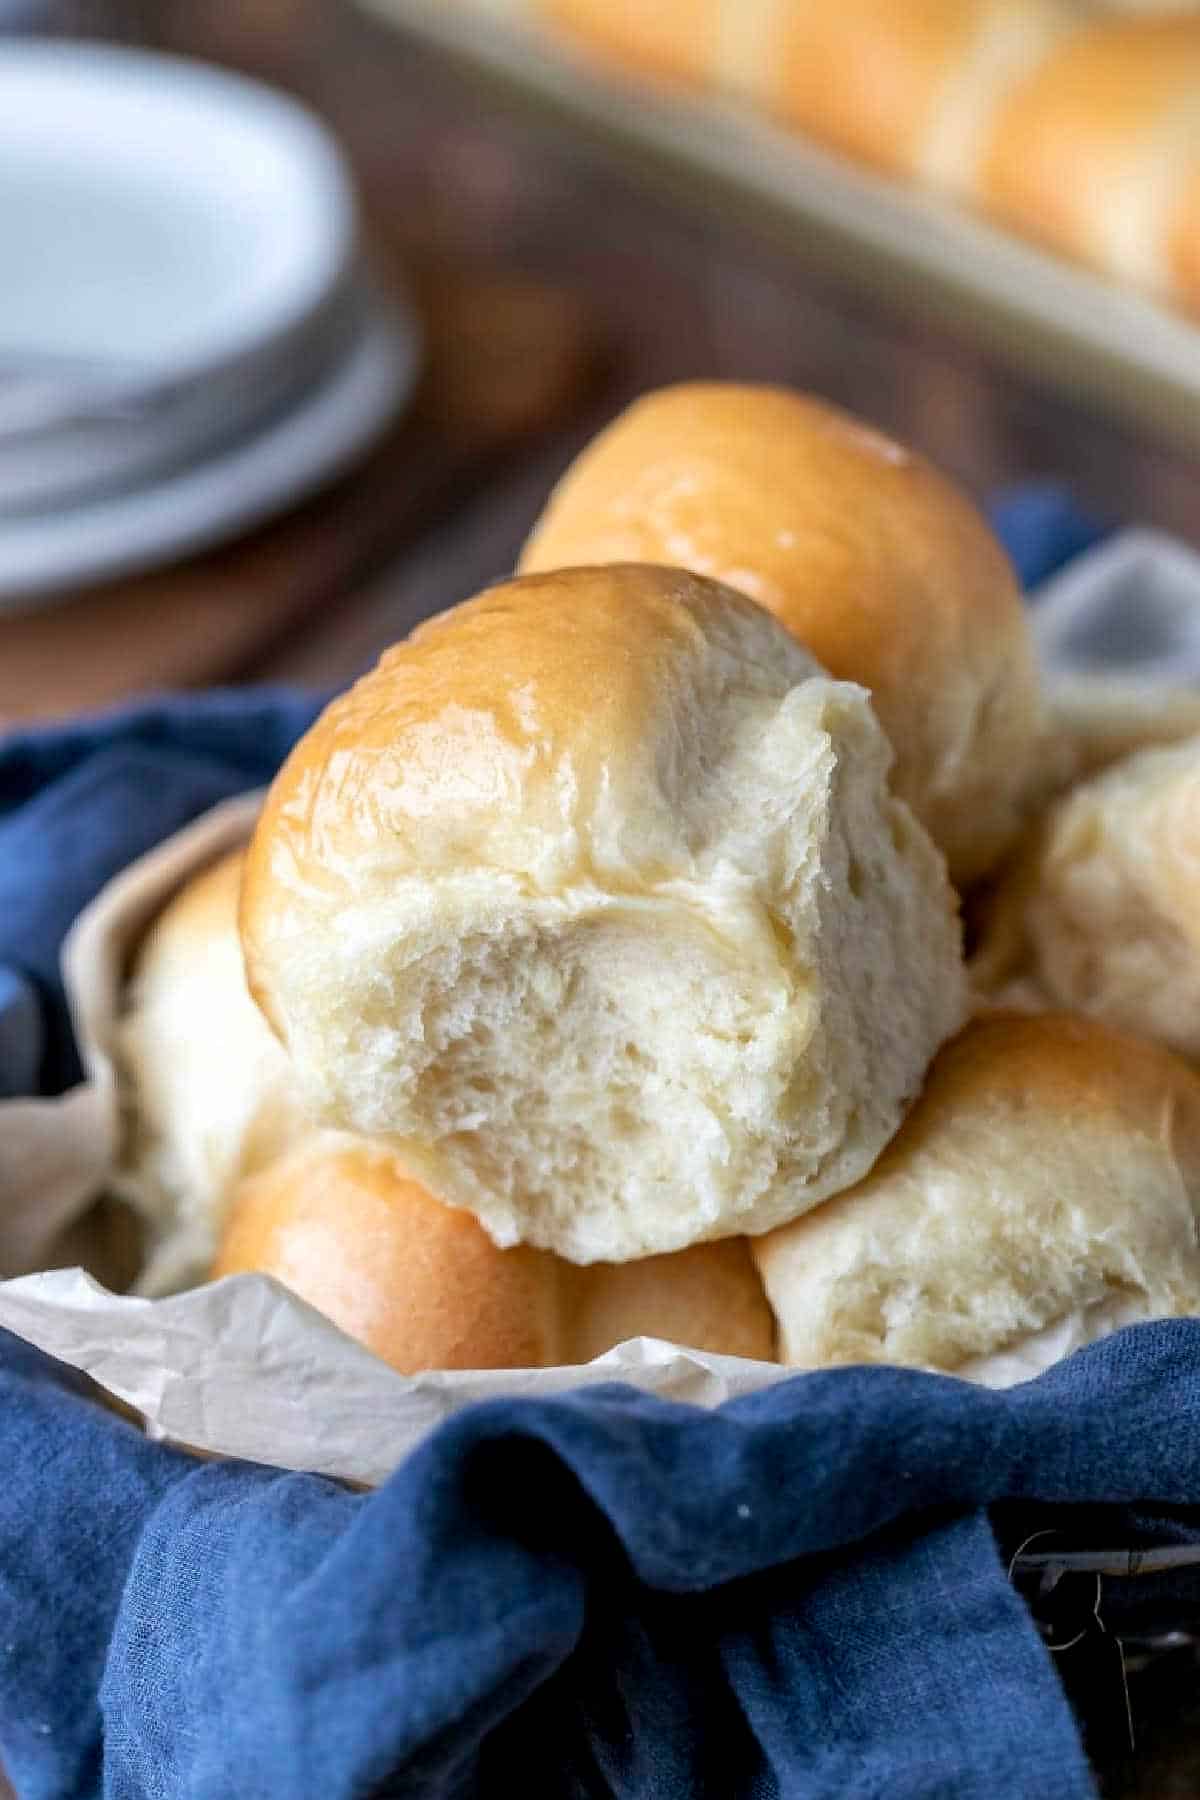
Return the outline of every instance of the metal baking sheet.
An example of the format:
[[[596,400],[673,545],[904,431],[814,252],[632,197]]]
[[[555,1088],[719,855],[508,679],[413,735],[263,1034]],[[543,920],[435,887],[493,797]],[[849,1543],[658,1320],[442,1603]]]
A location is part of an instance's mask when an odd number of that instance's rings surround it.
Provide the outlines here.
[[[891,305],[969,335],[1026,375],[1091,402],[1109,413],[1193,449],[1200,447],[1200,324],[1032,246],[949,203],[868,172],[720,100],[679,96],[608,76],[522,27],[488,15],[482,0],[469,7],[442,0],[356,0],[363,9],[450,55],[506,101],[563,120],[637,164],[648,177],[694,199],[740,208],[742,215],[803,248],[806,258],[870,288]]]

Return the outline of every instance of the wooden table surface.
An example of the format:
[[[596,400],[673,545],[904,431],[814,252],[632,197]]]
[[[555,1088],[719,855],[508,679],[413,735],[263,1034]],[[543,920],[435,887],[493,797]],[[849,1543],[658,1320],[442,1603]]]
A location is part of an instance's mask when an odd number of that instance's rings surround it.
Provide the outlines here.
[[[427,515],[396,497],[406,525],[392,549],[380,538],[367,577],[303,619],[240,671],[248,678],[291,679],[325,685],[349,679],[420,618],[462,598],[509,569],[552,481],[586,437],[641,388],[701,375],[788,381],[821,392],[913,442],[978,495],[1032,476],[1062,480],[1099,514],[1157,525],[1200,542],[1196,464],[999,370],[968,344],[889,314],[876,297],[832,282],[806,266],[802,247],[768,243],[735,217],[715,216],[643,190],[621,168],[545,124],[485,106],[468,81],[332,0],[161,0],[140,11],[157,43],[241,66],[303,94],[332,122],[350,151],[374,229],[418,263],[529,279],[574,297],[590,321],[603,356],[553,426],[456,493],[440,493]],[[1134,1767],[1110,1771],[1105,1792],[1126,1799],[1200,1794],[1195,1666],[1137,1694],[1144,1740]],[[1037,1771],[1029,1771],[1028,1794],[1040,1793]]]

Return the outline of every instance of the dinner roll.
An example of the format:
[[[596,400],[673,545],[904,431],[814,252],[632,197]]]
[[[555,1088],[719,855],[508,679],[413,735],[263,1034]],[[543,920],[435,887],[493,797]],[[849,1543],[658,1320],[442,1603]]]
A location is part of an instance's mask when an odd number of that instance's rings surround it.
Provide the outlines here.
[[[249,854],[240,914],[251,987],[329,1125],[386,1140],[430,1191],[477,1214],[497,1244],[531,1243],[579,1261],[622,1261],[778,1225],[863,1174],[894,1131],[936,1047],[962,1020],[965,994],[955,905],[940,856],[887,784],[888,748],[862,689],[832,681],[767,614],[734,592],[676,569],[626,566],[565,571],[503,584],[424,626],[332,705],[295,749],[273,784]]]
[[[866,685],[896,754],[894,785],[948,857],[952,876],[963,885],[987,872],[1016,836],[1034,769],[1040,704],[1031,641],[1013,573],[995,538],[969,503],[924,461],[830,405],[782,389],[701,382],[661,390],[637,402],[586,449],[559,484],[522,554],[526,571],[631,560],[680,565],[735,586],[775,614],[833,675]]]
[[[1200,307],[1200,117],[1195,100],[1200,88],[1200,15],[1187,16],[1100,21],[1063,42],[1010,97],[996,121],[982,165],[980,198],[1001,220],[1116,277]]]
[[[562,1262],[566,1308],[566,1361],[584,1363],[626,1340],[644,1335],[704,1351],[766,1361],[775,1360],[775,1322],[746,1239],[737,1238],[695,1245],[677,1252],[618,1264],[597,1263],[583,1268]]]
[[[782,119],[787,124],[868,163],[968,192],[991,120],[1009,92],[1081,19],[1074,0],[746,0],[522,0],[474,0],[478,7],[544,23],[559,40],[594,53],[608,64],[675,85],[733,93]]]
[[[149,1260],[138,1286],[143,1293],[160,1293],[200,1278],[212,1257],[222,1213],[237,1179],[277,1155],[296,1130],[301,1108],[283,1053],[248,994],[236,923],[243,850],[226,856],[189,882],[161,913],[142,944],[132,970],[116,1044],[125,1119],[124,1141],[112,1185],[151,1222]]]
[[[1052,805],[1080,783],[1140,750],[1177,743],[1200,734],[1200,691],[1126,677],[1076,675],[1058,678],[1046,688],[1043,732],[1032,796],[1032,822],[1014,851],[991,877],[972,891],[965,909],[965,932],[971,948],[969,971],[975,991],[990,1000],[1045,1008],[1051,1000],[1031,976],[1023,922],[1024,900],[1038,881],[1039,826]]]
[[[1175,745],[1138,752],[1076,787],[1054,805],[995,893],[973,969],[976,985],[986,994],[1017,978],[1033,982],[1055,1004],[1158,1039],[1191,1058],[1200,1053],[1200,736]]]
[[[832,0],[782,0],[767,98],[786,122],[883,169],[920,176],[933,185],[967,193],[971,189],[990,123],[1014,85],[1038,67],[1052,46],[1076,26],[1074,6],[1061,0]]]
[[[629,1338],[646,1335],[720,1353],[771,1360],[775,1325],[745,1240],[730,1240],[624,1265],[595,1264],[584,1270],[531,1247],[497,1248],[472,1216],[434,1200],[383,1146],[331,1131],[306,1138],[281,1160],[240,1184],[213,1270],[214,1277],[257,1270],[274,1276],[403,1373],[442,1368],[530,1367],[583,1363]]]
[[[632,69],[651,78],[689,86],[706,85],[713,77],[721,39],[722,13],[729,11],[722,0],[657,0],[650,6],[643,0],[531,0],[535,15],[570,41],[625,69]],[[742,9],[754,10],[750,0],[738,0]]]
[[[404,1372],[438,1369],[547,1366],[563,1361],[563,1324],[557,1260],[529,1247],[498,1250],[472,1217],[431,1197],[383,1146],[330,1133],[302,1139],[287,1156],[245,1180],[237,1191],[212,1272],[214,1277],[253,1271],[271,1274],[386,1361]]]
[[[1047,1014],[998,1016],[972,1023],[935,1061],[922,1097],[891,1146],[864,1182],[792,1225],[752,1245],[780,1328],[782,1360],[799,1366],[883,1361],[949,1370],[998,1386],[1019,1379],[1127,1322],[1200,1311],[1200,1266],[1196,1212],[1200,1194],[1200,1078],[1170,1052],[1086,1020]]]

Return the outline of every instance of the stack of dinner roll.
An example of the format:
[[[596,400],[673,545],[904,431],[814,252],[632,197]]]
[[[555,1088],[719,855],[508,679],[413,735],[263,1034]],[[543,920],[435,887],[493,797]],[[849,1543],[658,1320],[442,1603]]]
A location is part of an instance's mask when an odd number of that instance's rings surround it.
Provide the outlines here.
[[[575,1364],[637,1335],[797,1366],[888,1360],[1009,1382],[1128,1322],[1200,1311],[1200,1120],[1199,933],[1189,927],[1190,783],[1200,787],[1200,740],[1133,748],[1137,730],[1043,704],[1020,596],[1004,554],[970,504],[920,458],[828,405],[783,390],[699,383],[648,395],[586,449],[548,501],[514,578],[424,624],[327,708],[276,776],[249,846],[194,877],[153,924],[131,970],[119,1048],[128,1122],[116,1184],[149,1222],[145,1293],[254,1269],[274,1275],[400,1370]],[[968,967],[958,913],[964,895],[978,927]]]
[[[1193,312],[1200,308],[1200,5],[1191,0],[891,0],[662,0],[651,6],[624,0],[459,0],[479,11],[526,21],[613,66],[681,87],[729,93],[769,118],[866,164],[952,196],[1012,230]]]

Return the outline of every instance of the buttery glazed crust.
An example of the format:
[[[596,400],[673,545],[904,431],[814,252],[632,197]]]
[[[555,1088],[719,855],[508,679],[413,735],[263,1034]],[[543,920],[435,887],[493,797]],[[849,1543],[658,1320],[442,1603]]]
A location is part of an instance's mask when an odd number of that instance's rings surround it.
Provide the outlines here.
[[[781,8],[775,104],[781,118],[818,138],[888,171],[916,173],[938,128],[940,109],[956,103],[955,83],[963,76],[970,83],[974,62],[980,64],[978,89],[969,96],[977,115],[999,96],[986,80],[987,40],[1004,27],[1018,48],[1006,61],[1019,69],[1022,42],[1032,56],[1050,39],[1065,9],[1021,0],[803,0]]]
[[[832,406],[782,389],[698,382],[662,390],[635,403],[582,453],[555,490],[521,557],[523,571],[628,560],[680,565],[738,588],[770,611],[833,675],[865,685],[897,755],[893,781],[944,853],[960,886],[982,876],[1016,837],[1034,769],[1039,712],[1037,678],[1024,610],[1011,568],[997,542],[970,504],[922,459]]]
[[[1100,22],[1066,41],[1011,96],[995,122],[982,171],[979,199],[994,215],[1023,232],[1109,272],[1160,292],[1174,291],[1191,305],[1200,304],[1195,235],[1200,191],[1200,16]]]
[[[704,760],[703,740],[726,678],[721,658],[732,654],[745,689],[769,699],[780,691],[778,640],[760,630],[755,607],[678,571],[625,568],[555,573],[495,588],[425,623],[328,708],[292,752],[270,792],[249,853],[240,918],[251,988],[268,1017],[275,1017],[272,993],[256,975],[261,940],[279,935],[280,918],[308,889],[351,890],[369,855],[384,848],[394,869],[428,878],[486,869],[547,890],[605,875],[640,883],[688,871],[688,831],[679,809],[691,798],[676,786],[690,759]],[[820,677],[816,664],[796,653],[795,677]]]
[[[410,1374],[429,1369],[529,1367],[584,1363],[627,1339],[644,1334],[719,1353],[769,1360],[773,1357],[774,1323],[746,1243],[735,1239],[637,1263],[577,1268],[536,1249],[498,1249],[470,1215],[438,1203],[382,1148],[327,1133],[303,1142],[286,1158],[241,1185],[213,1271],[214,1277],[257,1271],[273,1275],[395,1368]]]
[[[564,35],[605,59],[648,76],[690,86],[705,86],[711,81],[717,64],[722,0],[656,0],[648,6],[643,0],[535,0],[535,14]]]
[[[1078,18],[1073,9],[1056,0],[735,0],[534,0],[530,14],[571,42],[628,71],[684,87],[726,89],[742,95],[815,138],[889,171],[926,174],[940,186],[968,187],[980,132],[1012,86]]]
[[[1200,311],[1200,149],[1193,147],[1189,154],[1189,166],[1171,206],[1168,250],[1173,296],[1194,313]],[[1200,76],[1192,84],[1193,94],[1200,86]]]
[[[554,1258],[529,1248],[497,1249],[471,1216],[435,1201],[384,1149],[331,1136],[302,1142],[289,1156],[244,1183],[236,1196],[212,1276],[258,1271],[271,1274],[399,1370],[540,1367],[563,1361],[558,1267]]]
[[[595,1264],[585,1269],[561,1263],[567,1304],[569,1362],[585,1362],[627,1339],[645,1335],[716,1353],[769,1361],[775,1358],[775,1326],[747,1241],[740,1238],[696,1246],[671,1254],[620,1264]]]

